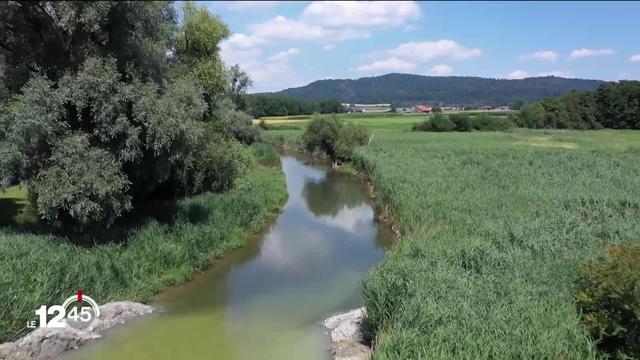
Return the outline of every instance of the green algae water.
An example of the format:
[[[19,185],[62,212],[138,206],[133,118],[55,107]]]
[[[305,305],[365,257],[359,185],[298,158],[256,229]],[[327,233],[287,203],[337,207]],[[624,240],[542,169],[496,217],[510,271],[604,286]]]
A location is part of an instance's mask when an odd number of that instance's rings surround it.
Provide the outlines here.
[[[361,306],[361,281],[368,270],[381,259],[392,240],[391,233],[377,224],[365,188],[358,177],[333,171],[295,156],[281,156],[282,169],[285,174],[289,198],[280,216],[264,234],[248,239],[246,246],[216,261],[212,267],[186,284],[173,288],[157,297],[157,304],[163,311],[108,332],[103,339],[70,354],[67,358],[72,360],[171,359],[329,359],[329,341],[321,321],[333,314]]]

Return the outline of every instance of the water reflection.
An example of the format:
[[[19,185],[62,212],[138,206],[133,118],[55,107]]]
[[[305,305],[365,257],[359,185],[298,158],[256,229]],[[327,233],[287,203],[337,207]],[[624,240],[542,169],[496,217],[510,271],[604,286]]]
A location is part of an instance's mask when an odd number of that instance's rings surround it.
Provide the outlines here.
[[[74,354],[73,359],[171,359],[185,357],[215,359],[281,359],[285,358],[328,359],[327,341],[318,323],[332,313],[360,306],[361,280],[370,267],[380,259],[391,238],[390,234],[379,227],[374,219],[374,214],[362,185],[357,177],[328,171],[321,167],[306,164],[292,156],[282,156],[282,167],[286,178],[289,197],[281,215],[261,239],[250,239],[246,247],[216,262],[206,274],[189,283],[170,290],[158,298],[169,311],[117,330],[105,340]]]

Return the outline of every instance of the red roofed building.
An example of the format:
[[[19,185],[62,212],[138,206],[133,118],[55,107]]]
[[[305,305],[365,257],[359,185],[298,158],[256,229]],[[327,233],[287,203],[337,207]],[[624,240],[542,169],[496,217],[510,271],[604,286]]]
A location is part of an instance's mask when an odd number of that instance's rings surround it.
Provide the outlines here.
[[[431,113],[432,109],[434,109],[430,106],[424,105],[415,105],[414,108],[415,112],[430,113]]]

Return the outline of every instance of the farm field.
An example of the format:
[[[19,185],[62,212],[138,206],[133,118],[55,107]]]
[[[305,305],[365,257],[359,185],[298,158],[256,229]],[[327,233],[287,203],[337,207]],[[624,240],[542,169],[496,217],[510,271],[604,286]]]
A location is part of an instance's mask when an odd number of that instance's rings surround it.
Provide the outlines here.
[[[606,256],[608,246],[640,241],[640,132],[607,130],[597,131],[518,130],[512,132],[434,133],[378,131],[372,144],[356,151],[356,165],[369,173],[376,187],[377,202],[388,211],[402,235],[401,240],[364,282],[364,299],[375,336],[375,359],[478,358],[597,358],[595,346],[581,322],[574,300],[581,262]],[[267,131],[268,137],[293,142],[299,131]]]
[[[410,129],[413,124],[426,120],[431,115],[415,114],[378,114],[356,113],[354,114],[339,114],[338,117],[341,121],[360,124],[372,129]],[[262,119],[270,130],[303,130],[311,118],[311,115],[304,115],[300,116],[283,116],[265,117],[258,120],[254,120],[254,123],[259,123]],[[484,112],[492,115],[503,116],[507,116],[507,112]],[[467,111],[467,113],[473,116],[482,112]]]

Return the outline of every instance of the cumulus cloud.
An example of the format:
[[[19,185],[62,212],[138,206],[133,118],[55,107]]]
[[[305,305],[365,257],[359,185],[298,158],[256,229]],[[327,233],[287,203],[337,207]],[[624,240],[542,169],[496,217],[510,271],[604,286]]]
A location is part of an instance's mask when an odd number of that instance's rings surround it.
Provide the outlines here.
[[[567,78],[573,78],[574,76],[572,72],[568,70],[553,70],[555,71],[543,72],[539,73],[538,76],[541,77],[551,76]]]
[[[227,64],[238,63],[252,77],[257,88],[262,88],[261,79],[270,79],[276,76],[281,76],[281,81],[290,85],[287,60],[294,54],[285,52],[265,57],[264,51],[267,46],[288,45],[297,42],[312,42],[317,44],[324,50],[330,50],[343,41],[369,38],[375,29],[401,26],[422,16],[419,5],[414,1],[394,2],[375,2],[357,1],[353,2],[311,2],[296,19],[280,15],[265,21],[249,25],[246,33],[235,34],[221,44],[221,56]],[[386,62],[381,60],[376,64],[363,65],[363,71],[373,71],[377,68],[381,69],[386,66],[395,71],[402,71],[416,66],[407,60],[401,59],[389,59],[392,55],[386,54]],[[265,5],[238,3],[229,3],[225,6],[241,10]]]
[[[574,59],[591,57],[602,56],[613,55],[615,52],[611,49],[589,49],[584,48],[580,49],[576,49],[572,51],[570,55],[570,59]]]
[[[395,57],[388,58],[390,59],[376,61],[372,63],[359,66],[355,70],[359,72],[368,73],[376,73],[392,71],[406,71],[414,69],[417,64],[399,59]]]
[[[445,58],[455,60],[462,60],[478,56],[481,54],[481,50],[476,48],[468,48],[463,46],[452,40],[444,39],[436,41],[410,42],[401,44],[396,48],[388,51],[391,54],[403,58],[416,59],[426,61],[439,58]]]
[[[301,51],[297,48],[290,48],[284,51],[280,52],[279,52],[273,55],[268,58],[269,61],[288,61],[292,56],[296,55]]]
[[[417,19],[421,16],[421,10],[417,3],[413,1],[317,1],[310,4],[302,13],[301,20],[308,23],[315,24],[319,24],[326,27],[335,28],[353,27],[358,28],[366,28],[392,26],[397,26],[402,24],[408,20]]]
[[[446,76],[451,75],[455,72],[454,71],[452,67],[446,64],[440,64],[433,66],[429,71],[430,74],[437,76]]]
[[[525,71],[521,70],[515,70],[507,74],[497,76],[500,78],[511,79],[523,79],[529,77],[529,73]]]
[[[281,1],[229,1],[223,2],[228,9],[236,11],[256,10],[260,10],[262,9],[275,7],[281,3]]]
[[[639,54],[635,54],[631,56],[628,60],[632,62],[640,62],[640,52]]]
[[[542,51],[538,51],[520,56],[520,60],[523,61],[535,60],[548,61],[552,62],[557,60],[558,56],[556,52],[548,50],[544,50]]]

